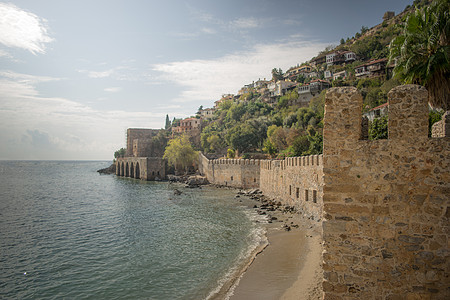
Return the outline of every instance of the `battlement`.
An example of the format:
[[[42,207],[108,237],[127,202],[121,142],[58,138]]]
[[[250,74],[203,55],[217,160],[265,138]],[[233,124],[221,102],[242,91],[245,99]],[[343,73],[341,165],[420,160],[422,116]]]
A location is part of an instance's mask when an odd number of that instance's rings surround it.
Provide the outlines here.
[[[323,166],[323,155],[313,155],[309,156],[293,157],[288,157],[282,160],[261,160],[260,163],[262,169],[270,170],[278,167],[282,168],[283,170],[289,168],[296,167],[319,166]]]
[[[388,140],[361,140],[361,120],[362,98],[355,88],[349,87],[332,88],[327,93],[325,103],[324,132],[324,158],[323,213],[325,217],[323,224],[324,252],[323,256],[324,280],[323,286],[325,299],[342,299],[349,295],[358,299],[390,298],[395,299],[428,299],[432,297],[439,299],[448,296],[448,286],[446,282],[448,277],[447,258],[450,181],[449,169],[450,161],[450,138],[428,138],[428,109],[426,88],[415,85],[407,85],[394,88],[389,93]]]
[[[213,164],[226,165],[258,165],[260,164],[260,160],[258,159],[226,159],[220,158],[222,159],[209,160],[209,163]]]

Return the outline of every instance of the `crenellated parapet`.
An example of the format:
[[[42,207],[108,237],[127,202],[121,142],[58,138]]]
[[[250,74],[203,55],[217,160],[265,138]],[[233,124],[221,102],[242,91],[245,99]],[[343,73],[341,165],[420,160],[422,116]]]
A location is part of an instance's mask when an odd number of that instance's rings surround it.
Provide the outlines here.
[[[310,156],[292,157],[288,157],[283,160],[261,160],[260,162],[261,168],[268,170],[272,169],[275,167],[279,167],[283,169],[283,170],[289,168],[297,167],[318,166],[323,166],[323,155],[312,155]]]
[[[372,141],[361,139],[361,118],[362,98],[355,88],[347,87],[333,88],[328,91],[325,101],[323,167],[324,178],[323,193],[323,229],[324,247],[323,260],[324,278],[323,287],[325,299],[444,299],[449,297],[448,251],[450,176],[450,141],[449,137],[437,138],[428,138],[428,115],[427,92],[422,86],[406,85],[394,88],[389,93],[388,139]]]

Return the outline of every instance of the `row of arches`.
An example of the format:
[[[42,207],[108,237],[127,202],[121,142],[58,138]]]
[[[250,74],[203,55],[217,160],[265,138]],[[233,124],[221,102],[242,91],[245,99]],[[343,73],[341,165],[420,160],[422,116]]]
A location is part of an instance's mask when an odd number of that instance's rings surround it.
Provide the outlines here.
[[[140,167],[140,166],[139,162],[123,162],[123,161],[117,163],[116,171],[116,175],[121,176],[139,179],[141,178]]]

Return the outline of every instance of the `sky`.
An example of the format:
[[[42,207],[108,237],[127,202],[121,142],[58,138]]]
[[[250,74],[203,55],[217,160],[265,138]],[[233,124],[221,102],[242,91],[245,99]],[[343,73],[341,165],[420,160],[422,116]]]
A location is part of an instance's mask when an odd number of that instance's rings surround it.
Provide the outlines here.
[[[340,39],[354,36],[363,26],[370,27],[380,23],[385,11],[401,12],[413,0],[183,0],[76,0],[18,0],[7,2],[0,0],[0,160],[112,160],[114,151],[126,146],[126,128],[164,128],[166,113],[171,119],[188,117],[195,114],[199,106],[210,107],[225,93],[235,94],[244,85],[260,79],[271,78],[271,70],[276,67],[283,70],[309,60],[329,45],[337,45]]]

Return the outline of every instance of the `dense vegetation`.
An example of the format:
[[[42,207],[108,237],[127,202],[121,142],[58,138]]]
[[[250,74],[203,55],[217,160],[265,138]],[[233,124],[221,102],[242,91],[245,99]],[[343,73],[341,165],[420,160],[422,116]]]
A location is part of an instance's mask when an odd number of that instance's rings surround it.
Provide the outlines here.
[[[291,98],[298,98],[298,94],[294,91],[284,96],[279,97],[277,105],[273,106],[261,101],[258,97],[252,97],[248,100],[234,101],[229,100],[222,103],[216,111],[214,118],[206,123],[201,135],[201,149],[207,153],[223,153],[223,149],[231,149],[227,154],[230,158],[237,154],[246,157],[248,153],[263,152],[273,157],[280,157],[322,153],[322,128],[324,93],[312,99],[310,107],[300,107],[296,105],[290,105]]]

